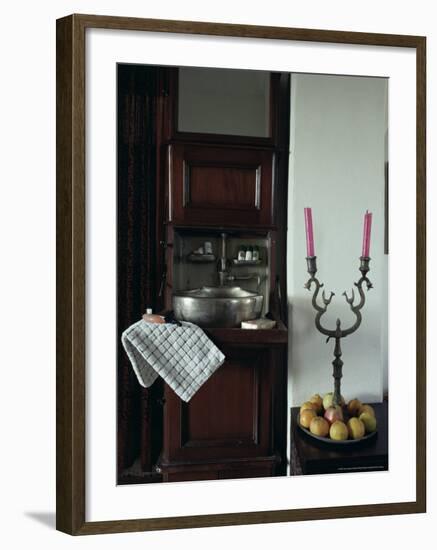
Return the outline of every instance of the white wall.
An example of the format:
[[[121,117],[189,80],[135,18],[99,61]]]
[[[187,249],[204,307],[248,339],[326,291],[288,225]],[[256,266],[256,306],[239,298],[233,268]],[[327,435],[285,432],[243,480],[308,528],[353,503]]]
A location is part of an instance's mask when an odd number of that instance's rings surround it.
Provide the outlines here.
[[[381,401],[383,393],[383,378],[387,356],[386,333],[382,326],[386,319],[387,259],[384,255],[384,177],[387,79],[320,75],[293,74],[291,81],[291,117],[288,236],[288,292],[290,336],[289,343],[289,402],[295,407],[315,393],[325,393],[333,389],[332,366],[334,342],[325,343],[326,338],[316,330],[310,292],[302,287],[309,276],[306,270],[306,250],[303,208],[312,206],[318,274],[328,293],[331,289],[336,295],[323,319],[323,326],[334,329],[336,317],[340,317],[344,329],[356,320],[342,294],[345,289],[349,294],[354,282],[361,276],[358,270],[362,241],[363,217],[366,208],[373,213],[370,274],[374,288],[366,294],[366,303],[362,311],[363,321],[358,331],[342,340],[343,360],[342,392],[346,399],[357,397],[365,401]]]

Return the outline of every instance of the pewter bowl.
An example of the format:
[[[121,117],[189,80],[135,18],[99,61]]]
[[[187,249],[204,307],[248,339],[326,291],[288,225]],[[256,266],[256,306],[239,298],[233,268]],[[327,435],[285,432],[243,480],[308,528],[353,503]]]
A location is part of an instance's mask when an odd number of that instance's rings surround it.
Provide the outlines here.
[[[203,327],[240,327],[240,322],[260,318],[263,302],[263,296],[243,289],[237,286],[223,286],[213,287],[205,286],[197,289],[175,292],[173,296],[173,308],[176,319],[191,322]]]

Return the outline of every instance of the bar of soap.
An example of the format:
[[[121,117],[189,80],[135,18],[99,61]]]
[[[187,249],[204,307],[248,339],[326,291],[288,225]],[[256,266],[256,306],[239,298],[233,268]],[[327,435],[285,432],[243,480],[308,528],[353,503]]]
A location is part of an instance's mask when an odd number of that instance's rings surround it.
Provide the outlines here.
[[[276,325],[276,321],[270,319],[264,318],[252,320],[247,321],[243,321],[241,324],[241,328],[244,329],[271,329],[275,327]]]
[[[143,320],[149,323],[160,324],[166,323],[163,317],[159,315],[155,314],[151,314],[145,313],[142,317]]]

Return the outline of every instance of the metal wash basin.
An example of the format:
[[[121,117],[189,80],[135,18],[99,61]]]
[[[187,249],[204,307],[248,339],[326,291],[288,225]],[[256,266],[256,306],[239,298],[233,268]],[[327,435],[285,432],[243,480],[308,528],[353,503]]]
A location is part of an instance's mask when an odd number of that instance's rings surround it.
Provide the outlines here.
[[[176,319],[192,322],[202,327],[238,327],[242,321],[255,319],[260,317],[263,303],[263,295],[245,290],[237,286],[226,286],[210,287],[206,286],[192,290],[175,292],[173,296],[173,307]]]

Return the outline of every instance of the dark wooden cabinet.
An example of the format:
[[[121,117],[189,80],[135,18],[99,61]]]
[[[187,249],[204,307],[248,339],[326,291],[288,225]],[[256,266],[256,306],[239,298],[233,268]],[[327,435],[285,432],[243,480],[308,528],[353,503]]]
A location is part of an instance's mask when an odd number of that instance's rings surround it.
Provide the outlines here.
[[[274,206],[274,173],[275,155],[272,150],[231,147],[219,147],[178,143],[169,146],[169,220],[177,225],[233,227],[270,228],[274,226],[273,212]]]
[[[286,330],[266,331],[263,342],[253,345],[251,333],[246,341],[247,331],[239,329],[228,329],[225,333],[226,342],[221,341],[219,328],[213,338],[226,355],[225,362],[198,391],[188,403],[184,402],[166,385],[165,391],[163,451],[158,466],[164,480],[221,479],[240,477],[274,476],[280,464],[284,465],[285,457],[280,442],[285,426],[285,417],[274,412],[284,410],[281,404],[282,386],[278,382],[282,379],[281,368],[282,363],[275,358],[286,342]]]
[[[288,162],[289,78],[288,73],[270,74],[269,114],[266,135],[245,135],[198,132],[186,125],[178,128],[177,68],[124,65],[120,68],[118,111],[118,245],[122,253],[118,254],[118,336],[150,306],[155,312],[172,309],[172,291],[197,286],[216,279],[217,263],[198,265],[196,275],[190,278],[178,271],[189,250],[179,246],[178,235],[194,243],[200,234],[204,242],[216,240],[215,255],[219,256],[218,241],[222,233],[251,246],[253,240],[266,240],[262,266],[232,268],[235,276],[259,275],[267,278],[260,284],[266,300],[277,286],[286,297],[286,218]],[[261,331],[219,328],[205,330],[227,357],[226,362],[188,403],[183,403],[160,379],[149,389],[140,388],[120,343],[118,363],[118,483],[220,479],[284,475],[286,467],[286,429],[287,331],[283,324],[280,329]],[[228,262],[236,256],[235,250],[228,244]],[[286,320],[286,301],[278,317]],[[246,284],[253,290],[254,279]]]

